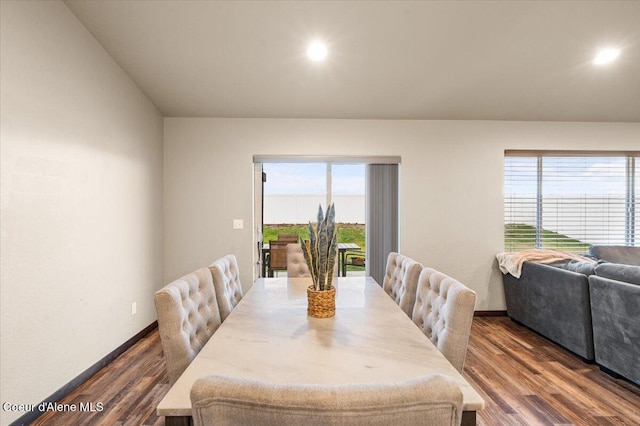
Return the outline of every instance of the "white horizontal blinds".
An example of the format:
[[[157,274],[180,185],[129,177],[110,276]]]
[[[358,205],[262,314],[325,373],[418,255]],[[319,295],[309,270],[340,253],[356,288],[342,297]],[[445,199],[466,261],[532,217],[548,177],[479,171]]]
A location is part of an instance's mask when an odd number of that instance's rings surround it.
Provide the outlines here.
[[[547,248],[580,253],[586,252],[589,246],[595,244],[638,245],[638,225],[634,219],[639,216],[637,184],[640,178],[635,167],[637,157],[604,153],[599,156],[591,152],[587,155],[562,153],[555,156],[549,153],[511,153],[507,152],[505,156],[505,251],[514,251],[530,248]]]
[[[632,228],[633,230],[632,240],[629,245],[636,246],[640,246],[640,156],[633,158],[634,180],[632,183],[633,185],[633,192],[632,190],[633,198],[631,201],[633,203],[634,213],[631,230]]]
[[[505,229],[504,233],[505,243],[505,251],[517,251],[528,248],[536,248],[537,202],[537,187],[538,173],[537,169],[538,157],[505,157],[504,174],[504,211]]]
[[[542,239],[542,247],[574,252],[585,253],[590,245],[599,244],[625,245],[627,180],[626,173],[627,158],[623,157],[542,157],[542,207],[541,211],[543,232]]]

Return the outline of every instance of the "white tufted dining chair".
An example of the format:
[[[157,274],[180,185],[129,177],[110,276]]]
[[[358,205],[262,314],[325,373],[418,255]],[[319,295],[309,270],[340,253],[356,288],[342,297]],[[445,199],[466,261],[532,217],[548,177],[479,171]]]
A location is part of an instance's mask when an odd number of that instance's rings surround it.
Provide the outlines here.
[[[476,301],[476,293],[451,277],[430,268],[424,268],[419,277],[416,298],[412,318],[418,326],[457,370],[462,374]]]
[[[321,426],[327,425],[358,426],[411,426],[415,425],[432,426],[452,426],[461,424],[463,397],[460,389],[449,377],[435,374],[393,383],[333,385],[317,384],[270,383],[216,375],[197,379],[190,393],[194,426],[216,425],[227,426],[243,425],[286,426],[292,425]]]
[[[307,264],[306,263],[301,245],[302,244],[296,243],[292,243],[287,245],[287,277],[310,277],[311,275]]]
[[[422,268],[421,264],[408,257],[392,251],[388,256],[387,260],[385,276],[383,280],[383,288],[386,293],[390,295],[393,299],[408,316],[411,317],[415,301],[416,291],[419,275]]]
[[[159,332],[168,372],[170,384],[175,382],[221,324],[220,315],[211,273],[208,268],[201,268],[196,271],[186,275],[170,283],[155,293],[154,298],[157,314]]]
[[[238,264],[235,256],[231,254],[215,261],[209,268],[211,272],[221,319],[223,322],[243,297],[243,292],[240,280]]]

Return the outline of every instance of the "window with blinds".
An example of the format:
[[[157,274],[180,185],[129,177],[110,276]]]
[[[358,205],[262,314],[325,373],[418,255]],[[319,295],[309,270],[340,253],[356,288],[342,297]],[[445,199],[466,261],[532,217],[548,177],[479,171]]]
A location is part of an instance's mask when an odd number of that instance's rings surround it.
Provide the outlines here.
[[[634,234],[634,245],[640,245],[640,157],[634,157],[634,178],[632,182],[632,189],[631,193],[633,197],[631,201],[634,210],[633,223],[632,227]]]
[[[611,153],[594,155],[582,153],[543,153],[506,151],[504,166],[504,185],[505,251],[516,251],[528,248],[546,248],[579,253],[585,253],[591,245],[598,244],[640,246],[640,230],[636,218],[640,218],[638,202],[640,182],[640,156]]]

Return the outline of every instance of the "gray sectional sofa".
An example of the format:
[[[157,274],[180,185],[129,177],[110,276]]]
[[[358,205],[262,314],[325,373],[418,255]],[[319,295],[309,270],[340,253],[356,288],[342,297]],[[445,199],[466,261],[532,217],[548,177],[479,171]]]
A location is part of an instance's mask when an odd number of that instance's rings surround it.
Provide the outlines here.
[[[575,353],[587,361],[596,361],[606,372],[618,374],[640,385],[640,247],[604,246],[593,246],[589,253],[598,262],[592,263],[566,261],[547,264],[524,262],[520,279],[506,273],[503,280],[508,314],[513,320],[530,328]]]

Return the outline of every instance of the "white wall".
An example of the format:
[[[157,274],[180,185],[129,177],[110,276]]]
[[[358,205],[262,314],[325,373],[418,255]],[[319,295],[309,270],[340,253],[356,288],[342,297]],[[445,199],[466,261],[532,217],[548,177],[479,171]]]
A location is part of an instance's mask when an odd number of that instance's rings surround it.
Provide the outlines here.
[[[162,116],[62,3],[57,1],[1,2],[1,249],[1,402],[30,405],[41,401],[157,319],[152,294],[163,285],[162,260]],[[7,424],[24,413],[0,411],[0,424]],[[137,316],[131,316],[131,302],[137,301]]]
[[[252,228],[253,178],[252,155],[399,155],[402,159],[400,174],[400,213],[401,251],[426,265],[457,278],[478,292],[478,310],[505,310],[501,277],[495,261],[495,254],[503,250],[503,157],[505,149],[540,149],[623,150],[640,149],[640,123],[569,123],[545,122],[346,120],[165,118],[165,282],[174,279],[227,253],[237,254],[244,288],[251,286],[254,245]],[[244,218],[245,230],[232,230],[233,218]]]

